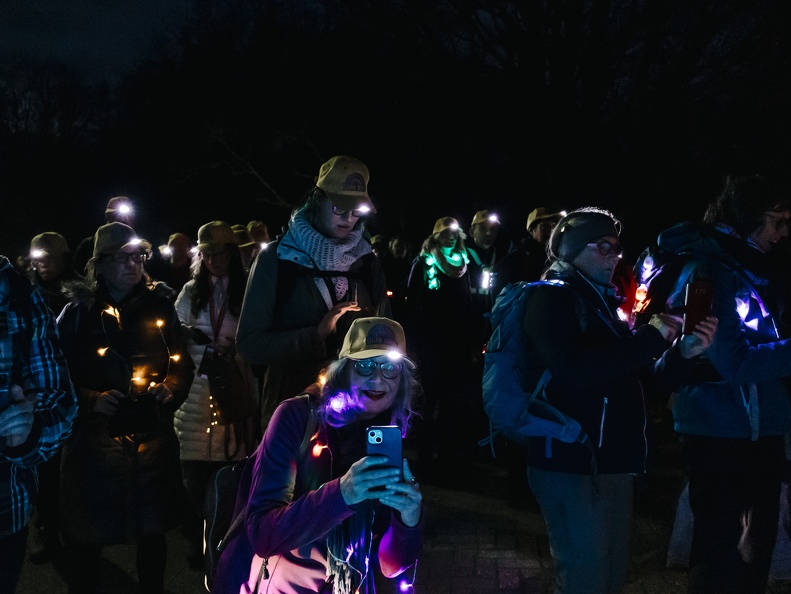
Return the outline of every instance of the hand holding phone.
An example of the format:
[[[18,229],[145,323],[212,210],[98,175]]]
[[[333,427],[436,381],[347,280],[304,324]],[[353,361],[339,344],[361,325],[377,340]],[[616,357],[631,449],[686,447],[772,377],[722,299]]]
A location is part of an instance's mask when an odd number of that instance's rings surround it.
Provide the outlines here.
[[[704,280],[696,280],[688,283],[686,287],[685,301],[684,320],[682,331],[682,335],[687,335],[692,334],[699,323],[711,314],[713,295],[713,285],[710,281]]]

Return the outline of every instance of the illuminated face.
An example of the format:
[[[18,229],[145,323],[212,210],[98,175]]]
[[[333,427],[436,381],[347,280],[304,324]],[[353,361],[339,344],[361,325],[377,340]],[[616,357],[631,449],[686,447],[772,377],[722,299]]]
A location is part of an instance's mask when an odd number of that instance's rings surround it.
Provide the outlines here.
[[[345,211],[335,207],[329,198],[325,198],[321,200],[319,208],[319,215],[317,219],[316,226],[317,230],[328,238],[341,240],[346,239],[353,230],[359,218],[360,213],[354,210]],[[336,214],[336,211],[342,213],[344,214]]]
[[[789,224],[791,221],[791,211],[787,210],[779,211],[767,211],[762,214],[762,224],[750,236],[756,243],[761,250],[765,252],[770,252],[778,241],[789,235]]]
[[[590,279],[602,285],[606,285],[610,283],[614,272],[622,253],[622,249],[616,236],[605,236],[599,238],[594,242],[589,243],[573,261],[573,265]]]
[[[200,256],[206,267],[213,276],[220,277],[228,276],[229,272],[229,265],[231,258],[231,254],[229,249],[226,249],[221,252],[211,254],[201,252]]]
[[[56,280],[63,274],[65,267],[65,263],[62,257],[45,254],[37,258],[32,259],[31,263],[33,267],[37,272],[42,281],[48,282]]]
[[[448,228],[438,234],[437,241],[440,247],[450,249],[454,248],[457,242],[458,238],[458,231]]]
[[[549,218],[540,221],[532,226],[530,233],[534,239],[543,245],[546,245],[550,238],[551,234],[559,219]]]
[[[100,270],[111,293],[125,295],[131,291],[142,279],[145,257],[138,247],[131,245],[125,247],[120,251],[112,255],[103,256],[100,261]]]
[[[474,243],[484,249],[488,249],[495,243],[499,230],[499,223],[488,221],[483,221],[485,222],[474,225],[471,229],[471,233]]]
[[[364,419],[370,419],[392,407],[399,388],[401,381],[403,363],[385,356],[380,356],[358,361],[349,360],[350,370],[350,392],[356,395],[362,410],[360,417]],[[385,370],[381,369],[384,364]]]

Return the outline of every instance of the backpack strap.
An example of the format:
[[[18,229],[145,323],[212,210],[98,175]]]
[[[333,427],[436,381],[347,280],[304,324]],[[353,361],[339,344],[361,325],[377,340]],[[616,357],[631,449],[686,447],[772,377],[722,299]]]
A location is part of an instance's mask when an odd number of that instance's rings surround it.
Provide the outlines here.
[[[312,397],[309,393],[303,393],[297,397],[303,399],[308,407],[308,417],[304,435],[299,447],[298,461],[302,461],[307,453],[310,441],[317,428],[318,420],[313,404]],[[219,556],[226,547],[231,538],[235,535],[245,522],[247,508],[245,504],[234,518],[224,536],[218,543],[216,549]],[[248,476],[247,483],[249,484],[252,474],[252,470],[254,466],[254,459],[255,453],[246,459],[242,477],[240,481],[240,485],[245,484],[245,480]],[[266,561],[263,567],[265,570]]]

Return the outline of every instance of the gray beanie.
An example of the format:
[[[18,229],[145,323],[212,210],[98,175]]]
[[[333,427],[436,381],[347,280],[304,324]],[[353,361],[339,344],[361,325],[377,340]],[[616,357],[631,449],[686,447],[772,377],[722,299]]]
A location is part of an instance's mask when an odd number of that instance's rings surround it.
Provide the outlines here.
[[[549,240],[550,252],[551,257],[570,263],[581,253],[588,243],[594,242],[600,238],[606,236],[618,237],[620,233],[620,222],[610,212],[596,208],[584,208],[573,211],[561,219],[555,227]]]

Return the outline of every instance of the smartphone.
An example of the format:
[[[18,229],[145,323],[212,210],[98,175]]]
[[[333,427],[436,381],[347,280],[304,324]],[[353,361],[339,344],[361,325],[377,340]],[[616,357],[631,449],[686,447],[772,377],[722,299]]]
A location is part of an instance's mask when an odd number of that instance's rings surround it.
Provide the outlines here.
[[[711,314],[713,295],[713,285],[710,281],[700,280],[689,282],[686,287],[682,334],[691,334],[694,330],[698,323]]]
[[[375,455],[386,456],[387,460],[382,466],[398,468],[402,472],[402,438],[401,429],[397,426],[371,426],[366,429],[366,455]],[[384,486],[376,489],[383,490]]]

